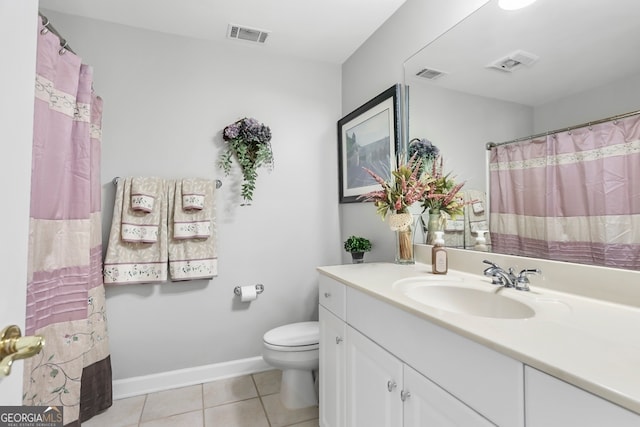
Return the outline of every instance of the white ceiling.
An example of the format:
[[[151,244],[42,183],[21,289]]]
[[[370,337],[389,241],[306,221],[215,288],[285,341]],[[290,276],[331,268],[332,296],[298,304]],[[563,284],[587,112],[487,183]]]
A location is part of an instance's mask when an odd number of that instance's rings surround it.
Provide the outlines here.
[[[429,84],[473,94],[535,106],[638,74],[640,70],[640,0],[540,0],[521,11],[504,11],[499,8],[496,0],[492,0],[465,20],[426,47],[405,63],[406,80],[410,85]],[[529,67],[523,66],[510,73],[486,66],[517,50],[521,50],[539,56],[539,60]],[[449,73],[431,82],[415,76],[416,72],[425,67]]]
[[[269,31],[267,42],[259,47],[273,53],[325,62],[341,64],[381,25],[406,1],[404,0],[103,0],[40,0],[40,8],[141,28],[190,37],[232,43],[248,43],[226,38],[228,23]]]

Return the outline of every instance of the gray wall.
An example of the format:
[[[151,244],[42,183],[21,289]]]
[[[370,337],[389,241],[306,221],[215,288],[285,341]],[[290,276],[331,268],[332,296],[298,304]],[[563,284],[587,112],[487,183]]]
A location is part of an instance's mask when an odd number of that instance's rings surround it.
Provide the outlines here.
[[[486,142],[498,142],[506,140],[518,135],[527,135],[533,131],[533,108],[518,104],[469,94],[419,83],[413,83],[410,88],[410,127],[409,138],[427,138],[439,148],[444,160],[444,168],[446,172],[451,172],[457,182],[466,182],[465,189],[486,190]]]
[[[437,37],[484,4],[488,0],[407,0],[405,4],[372,35],[342,66],[342,112],[344,116],[394,84],[404,82],[403,63],[411,56]],[[367,261],[393,261],[395,249],[393,235],[386,223],[382,222],[371,203],[350,203],[340,205],[340,227],[342,240],[353,234],[362,235],[372,240],[373,250],[365,256]],[[348,262],[348,255],[343,251],[343,261]]]
[[[3,149],[3,162],[0,171],[0,178],[5,185],[4,194],[5,206],[0,217],[4,226],[0,247],[0,267],[3,272],[0,303],[0,329],[10,325],[18,325],[24,334],[26,305],[27,263],[30,193],[31,158],[33,129],[35,58],[37,26],[37,0],[28,0],[17,2],[13,0],[0,0],[0,45],[3,56],[4,66],[0,68],[0,139]],[[4,405],[22,405],[22,381],[23,363],[19,362],[12,365],[12,376],[0,378],[0,401]]]
[[[640,74],[599,87],[595,89],[576,94],[558,101],[552,102],[536,107],[534,111],[534,132],[538,133],[575,125],[633,111],[640,109]]]
[[[115,380],[260,356],[263,333],[278,325],[317,318],[317,266],[340,263],[340,251],[337,197],[337,160],[334,125],[340,116],[340,66],[265,55],[260,47],[234,43],[214,43],[131,28],[47,11],[50,19],[84,61],[95,68],[95,91],[104,98],[102,161],[104,244],[113,214],[114,176],[155,175],[167,178],[194,177],[220,178],[224,183],[217,197],[219,276],[211,280],[107,288],[107,312]],[[275,162],[274,171],[260,170],[253,205],[239,208],[237,176],[224,178],[216,163],[223,145],[221,134],[223,127],[244,116],[254,117],[272,127]],[[249,305],[234,298],[233,287],[263,283],[265,292]]]

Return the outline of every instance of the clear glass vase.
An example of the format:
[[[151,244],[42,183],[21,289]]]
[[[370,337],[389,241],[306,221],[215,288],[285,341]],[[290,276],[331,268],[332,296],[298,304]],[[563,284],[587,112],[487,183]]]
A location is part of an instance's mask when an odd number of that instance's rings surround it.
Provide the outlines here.
[[[444,231],[445,227],[445,221],[446,221],[439,211],[433,213],[429,213],[428,216],[426,239],[425,244],[433,245],[435,238],[435,231]]]
[[[415,264],[414,251],[413,245],[415,228],[413,216],[409,213],[405,212],[400,212],[393,214],[390,218],[390,225],[391,229],[395,234],[395,263],[400,264]]]

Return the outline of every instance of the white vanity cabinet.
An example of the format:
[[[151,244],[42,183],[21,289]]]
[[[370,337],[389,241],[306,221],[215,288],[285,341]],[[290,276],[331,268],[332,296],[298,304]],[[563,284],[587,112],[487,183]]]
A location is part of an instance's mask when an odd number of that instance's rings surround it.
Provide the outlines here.
[[[351,287],[346,288],[346,317],[348,326],[353,327],[438,386],[443,391],[455,398],[457,403],[467,406],[495,425],[507,427],[524,427],[524,379],[522,363],[397,307]],[[468,425],[482,425],[483,420]]]
[[[385,350],[351,327],[347,327],[347,426],[378,427],[394,427],[403,426],[403,407],[400,395],[403,391],[403,365],[401,361]]]
[[[423,370],[400,355],[435,362],[430,371],[437,372],[448,362],[427,357],[429,353],[442,357],[434,348],[451,343],[438,341],[438,335],[433,342],[425,334],[412,335],[411,330],[417,325],[407,324],[401,313],[408,314],[322,275],[320,279],[320,427],[420,427],[425,425],[482,427],[494,425],[483,416],[428,378]],[[468,396],[492,394],[487,399],[496,400],[496,408],[522,398],[522,371],[521,364],[508,365],[506,370],[487,369],[485,356],[480,350],[478,354],[480,366],[460,366],[444,369],[444,373],[459,377],[447,382],[456,388],[469,389]],[[506,410],[499,421],[505,420],[505,426],[523,426],[522,403]],[[517,373],[515,388],[509,390],[509,398],[495,384],[504,385],[503,375],[510,376]],[[485,370],[479,377],[483,381],[485,375],[498,375],[491,384],[475,383],[479,376],[464,377],[468,370]],[[380,344],[386,341],[389,333],[400,338],[399,346]],[[456,348],[453,350],[467,352],[466,356],[474,360],[476,354],[469,354],[469,348]],[[408,315],[419,322],[416,327],[428,325],[427,321]],[[385,331],[376,331],[381,322]],[[500,357],[495,363],[502,364]],[[519,422],[512,421],[519,416]],[[392,309],[389,313],[384,307]]]
[[[431,381],[390,353],[350,326],[346,326],[346,401],[346,424],[332,424],[326,421],[333,419],[334,403],[330,395],[324,397],[331,400],[330,409],[326,410],[322,406],[322,398],[320,410],[325,421],[321,426],[331,426],[335,425],[373,427],[419,427],[428,426],[451,427],[461,426],[470,427],[490,427],[494,425]],[[326,368],[334,369],[331,360]]]
[[[346,323],[324,307],[319,306],[320,344],[319,352],[320,362],[319,377],[320,427],[346,427],[346,342]]]
[[[525,366],[526,423],[527,427],[564,427],[568,426],[595,427],[609,426],[622,427],[640,426],[640,416],[630,411],[536,369]]]
[[[319,356],[320,360],[319,379],[319,396],[320,408],[319,421],[321,427],[346,427],[346,324],[345,320],[346,306],[346,287],[340,283],[321,275],[319,282],[319,315],[320,341]]]
[[[494,425],[431,381],[409,366],[404,365],[403,379],[404,403],[404,426],[441,426],[490,427]]]

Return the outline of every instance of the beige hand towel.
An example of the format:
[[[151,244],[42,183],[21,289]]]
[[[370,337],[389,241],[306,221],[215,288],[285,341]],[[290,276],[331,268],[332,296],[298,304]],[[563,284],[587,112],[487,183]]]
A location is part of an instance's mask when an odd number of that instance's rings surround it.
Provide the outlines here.
[[[131,183],[131,208],[135,211],[141,211],[147,213],[153,212],[156,198],[157,199],[161,184],[160,179],[155,177],[133,177]]]
[[[213,181],[207,181],[205,187],[205,204],[202,210],[186,212],[182,207],[182,181],[175,181],[168,184],[169,214],[169,269],[171,280],[175,281],[211,278],[218,275],[217,266],[217,260],[214,193],[215,186]],[[192,228],[192,224],[207,222],[208,227],[206,235],[196,226]]]
[[[163,282],[167,280],[168,251],[167,246],[167,201],[164,181],[161,182],[161,189],[155,202],[154,212],[159,215],[157,241],[153,243],[140,242],[128,242],[122,239],[122,220],[130,206],[130,194],[125,195],[125,190],[130,187],[131,179],[120,179],[117,185],[112,222],[103,272],[105,285],[119,285],[139,283],[152,283]]]
[[[173,208],[173,239],[197,239],[206,238],[211,235],[212,223],[213,201],[213,194],[215,186],[212,180],[198,179],[186,179],[176,182],[175,189],[176,193]],[[202,197],[203,202],[200,209],[193,208],[194,193],[189,193],[188,200],[185,205],[185,187],[192,191],[195,189],[200,192],[198,197]]]
[[[467,248],[473,248],[478,236],[477,230],[486,230],[484,236],[486,240],[486,246],[490,245],[489,225],[487,220],[488,214],[486,203],[486,196],[485,192],[472,189],[464,190],[464,199],[467,204],[465,206],[465,214],[468,224],[465,237]]]
[[[207,181],[202,179],[182,179],[182,209],[186,211],[197,210],[201,210],[205,207],[207,186]]]
[[[164,191],[158,191],[164,187],[164,181],[159,178],[125,178],[124,195],[122,211],[121,228],[121,236],[123,241],[128,242],[135,242],[152,243],[157,242],[159,233],[161,216],[160,208],[145,210],[134,208],[133,201],[140,202],[142,198],[134,196],[136,186],[136,181],[138,192],[142,186],[147,189],[154,188],[154,205],[159,205],[165,196]],[[150,207],[147,203],[143,202],[146,207]]]

